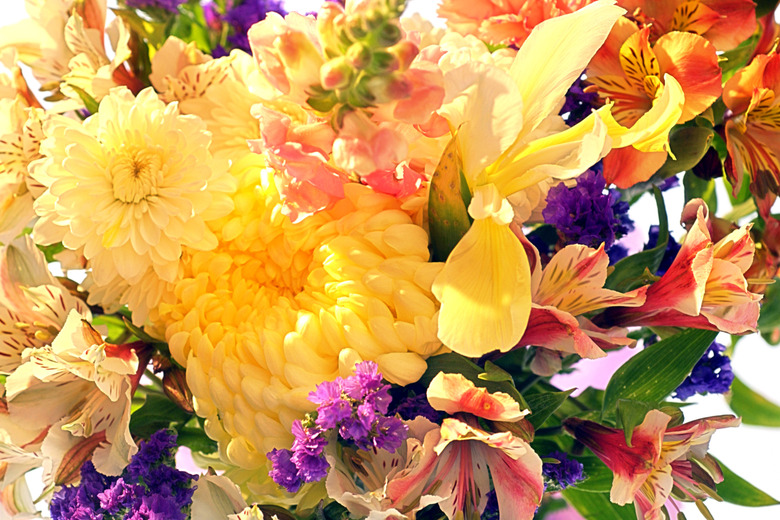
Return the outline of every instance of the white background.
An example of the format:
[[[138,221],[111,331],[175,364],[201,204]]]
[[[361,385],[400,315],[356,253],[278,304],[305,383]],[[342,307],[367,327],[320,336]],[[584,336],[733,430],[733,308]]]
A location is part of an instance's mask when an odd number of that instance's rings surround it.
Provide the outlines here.
[[[780,497],[780,430],[744,425],[736,429],[721,430],[714,435],[710,447],[712,452],[734,471],[775,497]],[[780,348],[768,346],[757,334],[743,340],[738,347],[733,362],[734,371],[741,380],[766,397],[780,405]],[[747,520],[780,520],[780,506],[764,508],[743,508],[708,500],[707,505],[717,520],[729,520],[737,518]],[[687,420],[714,415],[732,413],[720,395],[695,398],[696,405],[684,409]],[[657,224],[654,206],[646,197],[632,212],[638,226],[645,230],[652,224]],[[24,0],[1,0],[3,11],[0,25],[6,25],[25,17]],[[434,19],[438,2],[430,0],[410,0],[408,12],[419,12],[429,19]],[[670,224],[672,228],[683,203],[682,188],[667,193]],[[288,9],[296,9],[304,12],[316,10],[320,2],[316,0],[292,0],[286,2]],[[685,513],[690,520],[703,518],[696,509],[686,508]],[[682,231],[678,226],[674,231],[678,234]],[[109,5],[116,3],[109,0]]]

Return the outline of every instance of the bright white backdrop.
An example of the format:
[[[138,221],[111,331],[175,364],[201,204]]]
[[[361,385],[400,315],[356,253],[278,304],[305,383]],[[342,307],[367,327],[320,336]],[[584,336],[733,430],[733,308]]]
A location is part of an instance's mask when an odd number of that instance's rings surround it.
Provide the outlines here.
[[[775,497],[780,497],[780,430],[744,425],[737,429],[722,430],[714,435],[710,446],[713,453],[734,471]],[[780,347],[769,347],[757,334],[742,340],[732,363],[734,371],[741,380],[769,399],[780,404]],[[718,520],[729,520],[740,518],[746,520],[780,520],[780,506],[764,508],[743,508],[708,500],[707,505]],[[685,409],[687,420],[731,412],[721,396],[706,396],[694,399],[696,404]],[[638,226],[645,230],[651,225],[657,223],[654,206],[647,198],[634,208],[632,215]],[[1,0],[3,9],[0,26],[10,24],[25,17],[24,0]],[[419,12],[429,19],[434,19],[438,0],[410,0],[408,12]],[[681,209],[683,201],[682,189],[668,193],[670,225],[674,222]],[[316,10],[321,2],[317,0],[287,0],[287,8],[305,12]],[[694,508],[684,510],[690,520],[704,517]],[[116,4],[110,0],[108,4]],[[676,230],[679,236],[680,228]]]

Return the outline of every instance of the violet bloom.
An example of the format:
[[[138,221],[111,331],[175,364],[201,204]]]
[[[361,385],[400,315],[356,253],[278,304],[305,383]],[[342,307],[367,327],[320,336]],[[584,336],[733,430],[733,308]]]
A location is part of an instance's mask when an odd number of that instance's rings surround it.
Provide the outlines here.
[[[605,190],[606,182],[599,168],[586,171],[578,178],[576,186],[570,188],[562,183],[549,190],[547,197],[547,205],[542,212],[545,222],[554,226],[566,244],[581,244],[595,248],[604,243],[605,249],[611,248],[616,239],[631,231],[634,226],[628,215],[629,204],[620,200],[620,193],[615,189]]]
[[[585,92],[586,82],[581,79],[577,79],[568,90],[565,98],[565,102],[559,113],[565,118],[566,122],[569,126],[573,126],[581,121],[591,114],[592,110],[598,106],[598,96],[596,92]]]
[[[173,457],[176,445],[176,436],[173,432],[162,430],[157,432],[147,441],[141,441],[138,451],[120,477],[110,477],[98,473],[90,461],[85,462],[81,469],[81,480],[78,486],[65,486],[55,493],[50,504],[50,512],[53,520],[106,520],[116,518],[128,520],[185,520],[188,516],[194,490],[192,482],[197,476],[175,469]]]
[[[714,341],[694,367],[691,373],[675,391],[674,397],[685,400],[697,393],[702,394],[714,393],[721,394],[727,392],[730,388],[734,378],[729,357],[724,354],[725,346]]]
[[[670,234],[668,237],[668,243],[661,262],[655,273],[658,276],[662,276],[669,268],[676,257],[680,250],[680,246]],[[644,250],[653,249],[658,243],[660,229],[658,225],[653,225],[649,227],[648,239],[648,243],[645,245]]]
[[[302,481],[297,466],[292,461],[293,451],[286,449],[279,450],[274,448],[271,452],[267,453],[267,457],[272,464],[272,468],[269,475],[276,484],[285,488],[289,493],[294,493],[300,488]]]
[[[251,54],[251,50],[247,35],[248,30],[256,23],[263,20],[269,12],[276,12],[283,16],[287,13],[282,7],[282,2],[278,0],[244,0],[241,2],[234,2],[232,7],[228,9],[224,17],[225,21],[232,26],[233,32],[228,38],[228,43],[234,48],[240,49]]]
[[[125,0],[127,7],[145,9],[152,8],[163,9],[172,12],[176,12],[179,5],[186,2],[186,0]]]
[[[545,456],[548,458],[555,458],[559,463],[547,462],[543,463],[542,473],[546,479],[547,483],[550,487],[554,486],[558,489],[564,489],[584,479],[583,472],[583,465],[576,460],[570,458],[567,454],[560,451],[555,451]]]

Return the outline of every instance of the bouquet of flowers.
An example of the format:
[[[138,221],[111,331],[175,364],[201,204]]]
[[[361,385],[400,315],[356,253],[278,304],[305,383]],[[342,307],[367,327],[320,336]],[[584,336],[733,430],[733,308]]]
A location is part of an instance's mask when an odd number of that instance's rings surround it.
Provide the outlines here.
[[[405,17],[406,0],[325,1],[316,13],[287,12],[281,1],[253,0],[25,0],[29,18],[0,30],[0,518],[107,519],[450,520],[552,518],[565,507],[588,519],[683,519],[682,502],[693,502],[708,519],[707,498],[753,507],[779,503],[707,453],[712,434],[745,423],[780,427],[780,409],[734,376],[729,363],[743,336],[757,332],[770,344],[780,343],[780,290],[773,284],[780,259],[780,223],[773,211],[780,188],[780,27],[772,16],[778,2],[741,0],[444,0],[437,8],[446,30],[417,15]],[[617,357],[605,384],[566,385],[579,361]],[[686,398],[725,393],[735,414],[686,419]],[[667,213],[671,194],[684,194],[684,204]],[[176,460],[178,447],[189,448],[191,461]]]

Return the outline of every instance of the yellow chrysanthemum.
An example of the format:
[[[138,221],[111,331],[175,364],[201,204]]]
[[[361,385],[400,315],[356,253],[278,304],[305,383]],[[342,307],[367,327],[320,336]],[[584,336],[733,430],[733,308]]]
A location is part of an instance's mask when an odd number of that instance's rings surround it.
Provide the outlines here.
[[[175,360],[187,366],[187,379],[193,393],[197,412],[206,419],[206,432],[219,441],[223,459],[248,469],[262,466],[266,451],[289,444],[291,423],[313,408],[306,396],[318,382],[349,374],[356,360],[375,360],[387,379],[403,385],[417,380],[426,368],[424,359],[442,348],[435,331],[439,306],[429,289],[442,264],[429,263],[428,236],[401,207],[399,200],[358,184],[345,185],[345,198],[331,210],[321,212],[294,225],[283,213],[271,170],[265,168],[260,155],[247,155],[236,163],[232,170],[239,181],[234,213],[210,225],[221,241],[214,251],[194,253],[184,267],[185,274],[175,287],[175,301],[162,303],[152,319],[164,332]]]
[[[54,117],[45,123],[44,130],[47,137],[40,146],[43,158],[31,165],[31,175],[47,189],[35,202],[35,209],[40,217],[32,234],[39,244],[63,243],[68,249],[80,251],[88,261],[90,301],[111,308],[123,303],[130,305],[135,323],[142,323],[149,309],[156,305],[169,284],[175,281],[178,275],[183,247],[199,250],[210,250],[217,246],[217,238],[205,223],[230,213],[234,205],[229,195],[236,187],[225,163],[214,160],[208,150],[211,137],[200,118],[180,114],[176,104],[165,105],[150,87],[135,97],[127,88],[116,88],[102,101],[98,112],[81,123],[62,117]]]

